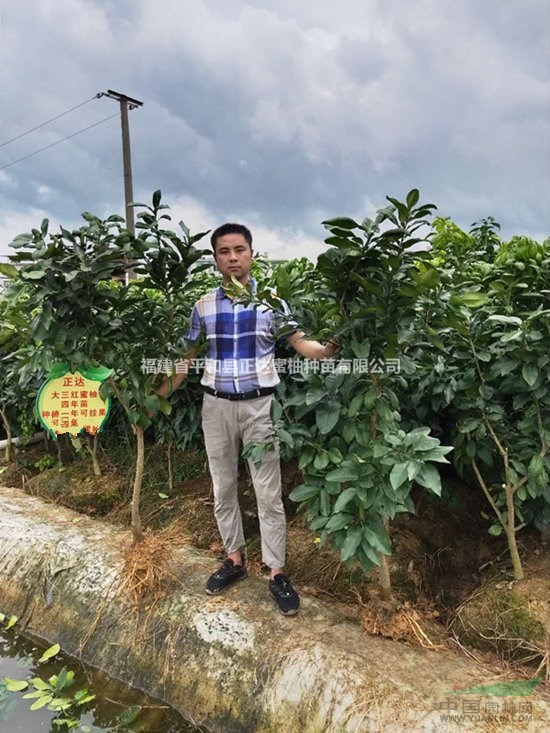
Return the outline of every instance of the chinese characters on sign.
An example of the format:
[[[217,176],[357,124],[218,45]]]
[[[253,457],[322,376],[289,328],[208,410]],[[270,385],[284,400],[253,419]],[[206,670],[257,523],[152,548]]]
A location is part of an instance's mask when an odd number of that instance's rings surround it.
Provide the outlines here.
[[[89,379],[77,371],[73,373],[69,372],[60,377],[47,380],[42,387],[37,398],[37,408],[39,419],[46,429],[53,435],[68,433],[75,435],[84,430],[93,435],[99,431],[108,414],[110,405],[110,398],[102,399],[99,394],[100,381]]]
[[[384,362],[374,359],[359,358],[351,359],[326,359],[320,360],[294,357],[286,359],[266,357],[262,359],[226,359],[222,361],[202,358],[196,358],[189,364],[187,360],[156,359],[143,358],[141,366],[142,373],[151,374],[160,374],[186,373],[190,371],[197,373],[205,368],[216,373],[223,373],[234,374],[235,370],[241,373],[262,372],[271,368],[279,374],[341,373],[345,374],[354,373],[400,373],[400,359],[388,359]]]

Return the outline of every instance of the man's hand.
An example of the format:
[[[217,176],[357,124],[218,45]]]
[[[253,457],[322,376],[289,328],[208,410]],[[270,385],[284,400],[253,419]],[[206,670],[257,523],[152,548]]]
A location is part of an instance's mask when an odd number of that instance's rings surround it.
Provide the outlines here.
[[[325,344],[325,358],[329,358],[336,354],[341,349],[341,345],[338,339],[334,338],[330,340]]]
[[[340,344],[334,336],[326,345],[316,341],[306,339],[304,331],[298,331],[287,337],[288,343],[293,347],[298,354],[305,358],[312,359],[322,359],[329,358],[340,349]]]

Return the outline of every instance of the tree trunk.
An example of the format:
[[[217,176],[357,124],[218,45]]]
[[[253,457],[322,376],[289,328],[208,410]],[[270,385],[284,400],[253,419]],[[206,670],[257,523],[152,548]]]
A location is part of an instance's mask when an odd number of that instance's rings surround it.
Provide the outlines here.
[[[97,433],[93,435],[91,442],[92,446],[87,445],[88,450],[90,454],[92,460],[93,470],[94,475],[98,477],[102,475],[101,468],[98,459],[97,455],[98,443],[98,435]]]
[[[143,479],[144,463],[144,429],[136,424],[135,429],[137,449],[135,474],[131,509],[132,527],[133,543],[136,544],[143,540],[143,534],[139,509],[140,505],[140,498]]]
[[[379,584],[380,596],[382,600],[389,600],[392,598],[391,581],[389,567],[386,555],[380,554],[379,557],[380,562],[379,571]],[[370,435],[372,440],[376,440],[377,434],[378,415],[374,409],[370,417]],[[381,389],[378,375],[371,375],[373,383],[376,387],[377,395],[379,397],[381,393]],[[383,518],[384,525],[387,532],[389,532],[389,519]]]
[[[520,557],[517,546],[515,523],[515,508],[513,500],[513,488],[509,482],[506,486],[507,517],[506,526],[506,531],[508,544],[513,567],[515,581],[524,579],[524,574]]]
[[[57,436],[56,442],[57,456],[57,460],[59,465],[62,466],[63,464],[62,456],[61,443],[61,436]]]
[[[389,600],[392,598],[392,594],[390,577],[389,568],[386,556],[381,554],[379,557],[380,561],[379,574],[379,580],[380,596],[382,600]]]
[[[167,456],[168,478],[168,484],[169,492],[172,493],[174,488],[173,474],[172,457],[172,442],[169,442],[167,446]]]
[[[386,555],[380,554],[379,557],[380,561],[379,576],[380,596],[382,600],[390,600],[392,596],[391,582],[388,561]],[[389,532],[389,520],[384,517],[384,526],[387,532]]]
[[[7,442],[5,449],[5,459],[6,463],[11,463],[13,460],[13,442],[12,444],[13,437],[10,424],[7,418],[5,411],[0,409],[0,414],[6,433]]]

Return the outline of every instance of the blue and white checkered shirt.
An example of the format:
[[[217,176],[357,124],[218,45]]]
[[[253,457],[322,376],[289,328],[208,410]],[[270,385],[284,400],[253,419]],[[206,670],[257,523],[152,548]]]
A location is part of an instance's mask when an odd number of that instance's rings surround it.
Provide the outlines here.
[[[193,308],[186,339],[193,344],[204,331],[208,343],[203,376],[200,384],[222,392],[233,393],[245,392],[264,387],[275,387],[279,382],[274,357],[277,331],[283,323],[294,327],[287,335],[298,330],[286,303],[282,300],[284,313],[276,314],[264,306],[235,304],[220,287],[200,297]],[[251,289],[256,290],[256,282],[250,277]]]

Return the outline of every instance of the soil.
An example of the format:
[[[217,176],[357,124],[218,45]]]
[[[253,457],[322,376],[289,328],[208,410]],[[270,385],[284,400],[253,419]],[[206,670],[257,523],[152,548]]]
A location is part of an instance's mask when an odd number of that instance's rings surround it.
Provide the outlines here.
[[[477,491],[460,482],[451,474],[445,477],[446,490],[442,500],[432,500],[424,491],[414,494],[417,515],[399,516],[392,524],[393,555],[389,559],[394,595],[394,601],[384,603],[378,598],[376,572],[366,576],[358,569],[350,570],[340,562],[338,551],[320,545],[287,495],[302,481],[296,463],[282,463],[283,499],[288,518],[287,571],[301,592],[321,598],[349,619],[361,624],[365,631],[429,648],[476,649],[474,657],[492,665],[506,656],[501,650],[481,645],[470,635],[459,635],[456,623],[457,612],[492,577],[511,579],[505,541],[487,534],[487,523],[480,517],[480,499]],[[69,443],[62,446],[63,465],[39,471],[37,467],[47,454],[57,458],[57,451],[46,452],[43,443],[18,450],[17,464],[0,467],[0,482],[91,516],[126,525],[130,523],[131,470],[132,456],[128,456],[128,465],[120,468],[120,457],[105,452],[100,457],[104,473],[101,477],[93,476],[89,460],[75,457]],[[225,553],[214,521],[212,488],[203,453],[191,453],[179,458],[196,474],[176,482],[169,498],[158,497],[167,493],[164,456],[160,448],[152,446],[147,451],[146,479],[142,495],[141,513],[143,525],[154,530],[166,528],[183,542],[222,559]],[[260,575],[268,572],[261,562],[259,529],[253,488],[244,463],[238,476],[249,573]],[[537,536],[521,533],[520,547],[526,576],[524,593],[544,586],[549,606],[538,600],[544,609],[550,608],[549,565],[548,545]],[[540,656],[530,663],[540,665]],[[532,666],[522,673],[533,674]]]

